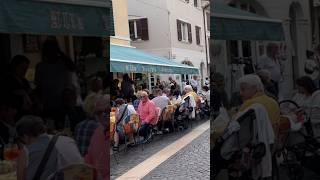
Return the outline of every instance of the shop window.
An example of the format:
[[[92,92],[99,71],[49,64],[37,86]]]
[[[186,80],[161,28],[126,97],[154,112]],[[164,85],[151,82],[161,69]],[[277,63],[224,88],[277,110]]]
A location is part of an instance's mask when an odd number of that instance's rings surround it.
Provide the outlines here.
[[[187,42],[192,43],[192,39],[191,24],[187,23],[177,19],[177,26],[178,40],[182,42]]]
[[[141,19],[129,20],[129,26],[130,36],[131,40],[135,41],[136,40],[149,40],[148,26],[148,22],[147,18],[143,18]]]

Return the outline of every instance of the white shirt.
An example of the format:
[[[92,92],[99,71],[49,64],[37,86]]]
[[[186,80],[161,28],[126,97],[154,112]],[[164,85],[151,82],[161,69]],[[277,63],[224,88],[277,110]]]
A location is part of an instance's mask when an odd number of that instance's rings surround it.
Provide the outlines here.
[[[262,55],[258,60],[258,64],[257,64],[259,69],[264,69],[269,71],[271,75],[271,79],[275,81],[275,82],[279,82],[281,79],[281,68],[280,64],[278,60],[274,60],[267,56],[268,55]]]
[[[160,96],[159,96],[152,99],[152,100],[155,104],[157,108],[158,107],[162,110],[168,105],[170,100],[169,99],[167,96],[162,96],[164,95]]]

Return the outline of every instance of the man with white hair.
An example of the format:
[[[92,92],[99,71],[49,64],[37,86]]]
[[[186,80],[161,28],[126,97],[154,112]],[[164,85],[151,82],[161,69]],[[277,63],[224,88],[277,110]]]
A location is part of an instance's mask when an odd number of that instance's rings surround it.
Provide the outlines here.
[[[277,44],[273,43],[269,43],[267,46],[267,52],[264,56],[263,54],[258,60],[258,64],[257,62],[258,69],[264,69],[270,72],[271,76],[271,79],[276,83],[278,88],[279,88],[279,83],[282,78],[282,76],[281,71],[282,67],[279,60],[278,55],[279,57],[279,48]]]
[[[251,176],[252,179],[261,179],[266,180],[272,178],[272,157],[273,145],[275,141],[275,134],[277,134],[277,129],[280,118],[280,111],[278,103],[272,98],[267,96],[264,92],[264,87],[258,75],[251,74],[241,77],[238,81],[240,88],[240,95],[243,99],[243,103],[235,117],[236,120],[241,119],[243,120],[247,118],[252,119],[250,111],[253,110],[255,119],[253,121],[252,133],[246,134],[248,132],[239,130],[239,134],[243,137],[239,143],[240,144],[244,144],[251,143],[265,147],[265,154],[258,158],[259,160],[261,157],[261,162],[251,168],[250,166]],[[249,148],[245,145],[239,148]],[[225,150],[222,150],[223,155]],[[245,125],[245,123],[241,125]]]
[[[244,103],[240,106],[239,112],[245,111],[247,108],[256,103],[263,105],[266,109],[268,113],[269,117],[269,118],[274,129],[275,131],[280,119],[280,109],[278,103],[272,98],[267,96],[264,92],[264,87],[262,82],[259,77],[259,76],[251,74],[242,77],[238,80],[238,84],[240,87],[240,95],[242,98]]]

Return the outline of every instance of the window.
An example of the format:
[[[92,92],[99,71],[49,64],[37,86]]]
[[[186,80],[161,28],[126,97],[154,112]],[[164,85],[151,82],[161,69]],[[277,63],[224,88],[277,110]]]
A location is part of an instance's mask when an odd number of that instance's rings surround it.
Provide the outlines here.
[[[197,45],[201,45],[201,27],[197,26],[195,26],[196,36],[196,41]]]
[[[194,0],[194,6],[197,7],[198,7],[198,0]]]
[[[186,3],[189,3],[189,0],[185,0]]]
[[[177,25],[178,39],[179,41],[192,43],[192,39],[191,24],[187,23],[177,19]]]
[[[145,40],[149,40],[148,29],[148,23],[147,18],[141,18],[143,19],[129,20],[129,26],[130,36],[131,40],[139,40],[137,39]]]

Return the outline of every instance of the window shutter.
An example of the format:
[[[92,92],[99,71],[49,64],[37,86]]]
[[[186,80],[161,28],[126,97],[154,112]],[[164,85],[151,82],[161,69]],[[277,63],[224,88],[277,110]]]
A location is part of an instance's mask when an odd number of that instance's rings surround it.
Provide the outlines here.
[[[194,6],[197,7],[198,7],[198,0],[194,0]]]
[[[177,19],[177,26],[178,40],[181,41],[182,40],[182,36],[181,25],[181,21]]]
[[[189,43],[192,43],[192,35],[191,24],[187,23],[188,31],[188,39]]]
[[[129,21],[129,27],[130,35],[130,39],[133,40],[135,39],[134,25],[134,21]]]
[[[144,40],[149,40],[148,29],[148,23],[147,18],[143,18],[142,20],[141,18],[141,29],[142,33],[141,36],[142,34],[141,39]]]
[[[137,39],[141,39],[142,35],[142,28],[141,19],[140,19],[136,21],[137,31]]]
[[[200,45],[200,27],[196,26],[195,25],[196,35],[196,41],[197,45]]]

